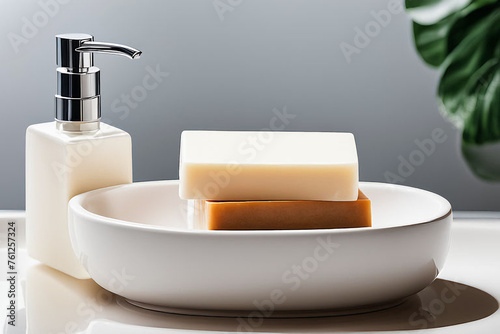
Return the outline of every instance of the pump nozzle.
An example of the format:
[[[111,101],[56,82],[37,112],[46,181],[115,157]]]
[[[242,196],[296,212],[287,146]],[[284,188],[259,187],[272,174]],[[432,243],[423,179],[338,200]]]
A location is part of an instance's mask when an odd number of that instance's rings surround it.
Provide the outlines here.
[[[125,56],[131,59],[138,59],[142,53],[141,51],[134,48],[119,44],[112,43],[98,42],[88,41],[90,42],[83,42],[80,47],[76,48],[76,52],[83,52],[104,53],[120,55]]]

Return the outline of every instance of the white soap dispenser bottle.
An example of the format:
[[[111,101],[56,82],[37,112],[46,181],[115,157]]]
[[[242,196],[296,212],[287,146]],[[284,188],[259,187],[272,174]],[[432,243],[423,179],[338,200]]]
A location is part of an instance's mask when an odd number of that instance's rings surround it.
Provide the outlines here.
[[[123,45],[95,42],[93,36],[86,34],[63,34],[56,36],[57,70],[57,92],[55,96],[55,121],[29,126],[26,135],[26,233],[28,253],[32,257],[52,267],[76,278],[90,278],[73,251],[68,230],[67,211],[68,201],[77,194],[99,188],[132,182],[132,151],[130,134],[101,122],[100,93],[100,69],[94,66],[93,52],[123,55],[133,59],[140,57],[141,51]]]

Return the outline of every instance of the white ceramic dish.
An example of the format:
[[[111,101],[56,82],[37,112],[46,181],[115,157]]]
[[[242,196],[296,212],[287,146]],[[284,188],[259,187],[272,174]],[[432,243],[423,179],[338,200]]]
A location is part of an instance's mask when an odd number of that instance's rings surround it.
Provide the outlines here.
[[[345,229],[249,231],[191,231],[187,229],[186,214],[186,202],[178,198],[178,180],[137,183],[101,189],[76,196],[69,203],[69,228],[74,251],[93,279],[104,288],[128,299],[134,304],[155,309],[181,313],[215,315],[226,314],[233,315],[255,310],[267,316],[284,316],[340,313],[352,313],[396,304],[423,289],[433,281],[443,266],[449,245],[452,216],[449,202],[436,194],[411,187],[378,183],[361,183],[360,188],[372,201],[373,227]]]

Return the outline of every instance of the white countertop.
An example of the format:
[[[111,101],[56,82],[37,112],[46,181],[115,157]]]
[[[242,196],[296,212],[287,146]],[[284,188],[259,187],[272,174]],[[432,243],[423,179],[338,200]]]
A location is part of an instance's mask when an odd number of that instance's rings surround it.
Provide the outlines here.
[[[253,330],[258,332],[323,333],[355,332],[386,333],[495,333],[500,327],[500,314],[498,303],[500,296],[500,216],[489,213],[459,213],[453,225],[452,244],[445,267],[433,284],[399,306],[386,310],[356,315],[332,317],[292,319],[265,319],[260,326],[253,326]],[[8,297],[6,236],[7,228],[5,217],[15,215],[19,219],[17,240],[18,246],[16,259],[17,273],[16,327],[6,324],[9,319],[2,316],[0,325],[5,333],[23,333],[27,330],[29,334],[40,333],[124,333],[191,333],[208,332],[213,333],[246,331],[238,319],[176,315],[145,310],[128,304],[124,299],[105,290],[91,280],[78,280],[43,265],[27,256],[22,239],[22,213],[0,212],[0,267],[2,271],[0,283],[0,302],[3,312],[7,313]]]

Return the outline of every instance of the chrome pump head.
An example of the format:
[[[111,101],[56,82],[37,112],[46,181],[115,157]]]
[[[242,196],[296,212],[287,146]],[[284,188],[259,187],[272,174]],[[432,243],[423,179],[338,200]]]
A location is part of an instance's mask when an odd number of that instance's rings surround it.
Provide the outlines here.
[[[94,36],[87,34],[73,33],[56,35],[56,63],[59,67],[57,69],[57,91],[55,97],[55,118],[59,129],[66,131],[90,131],[99,129],[99,121],[101,117],[100,94],[100,69],[94,66],[94,53],[102,53],[122,55],[132,59],[140,59],[141,51],[124,45],[100,42],[94,42]]]

